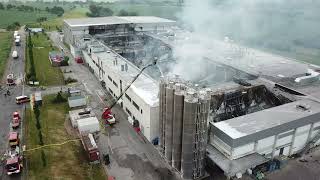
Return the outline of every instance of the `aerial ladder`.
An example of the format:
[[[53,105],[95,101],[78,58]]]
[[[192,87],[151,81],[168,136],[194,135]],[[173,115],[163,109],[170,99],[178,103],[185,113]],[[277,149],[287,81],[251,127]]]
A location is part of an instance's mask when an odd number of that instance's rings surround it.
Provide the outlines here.
[[[121,93],[109,107],[104,108],[102,115],[102,119],[106,120],[106,123],[111,125],[115,123],[115,119],[113,115],[111,110],[117,103],[122,97],[131,86],[138,78],[143,72],[143,71],[149,67],[153,66],[157,64],[157,59],[154,59],[153,62],[147,65],[140,70],[140,71],[133,79],[129,84]]]

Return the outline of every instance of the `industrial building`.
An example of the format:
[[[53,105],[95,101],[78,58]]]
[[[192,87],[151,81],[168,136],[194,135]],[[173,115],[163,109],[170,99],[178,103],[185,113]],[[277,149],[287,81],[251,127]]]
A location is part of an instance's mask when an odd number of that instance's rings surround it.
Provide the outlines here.
[[[177,27],[174,21],[153,17],[112,17],[77,19],[64,20],[64,41],[70,45],[73,56],[81,56],[88,67],[101,83],[114,97],[118,97],[125,88],[140,71],[145,66],[156,60],[158,64],[145,70],[133,84],[118,103],[129,116],[128,121],[137,120],[142,132],[149,141],[159,137],[159,151],[171,166],[179,172],[184,179],[195,179],[207,176],[204,170],[206,161],[215,164],[229,177],[235,176],[279,156],[290,156],[301,152],[310,145],[314,146],[320,144],[320,92],[320,67],[310,64],[303,63],[279,56],[237,45],[227,37],[223,40],[201,39],[202,46],[198,47],[199,36]],[[183,61],[191,52],[191,58]]]

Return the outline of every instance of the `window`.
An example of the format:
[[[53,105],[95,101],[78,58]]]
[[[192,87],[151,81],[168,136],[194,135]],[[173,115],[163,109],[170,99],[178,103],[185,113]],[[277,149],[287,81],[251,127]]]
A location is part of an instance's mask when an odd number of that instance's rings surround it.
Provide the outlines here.
[[[118,88],[118,84],[114,81],[113,80],[113,84]]]
[[[126,112],[130,115],[128,116],[132,116],[132,115],[131,111],[126,108]]]
[[[125,93],[125,97],[131,102],[131,98]]]
[[[143,110],[142,109],[140,110],[141,114],[143,114]]]
[[[109,92],[113,95],[114,94],[112,90],[109,88]]]
[[[109,76],[108,75],[108,79],[112,82],[112,78]]]
[[[132,102],[133,104],[138,111],[140,109],[138,105],[133,101]]]

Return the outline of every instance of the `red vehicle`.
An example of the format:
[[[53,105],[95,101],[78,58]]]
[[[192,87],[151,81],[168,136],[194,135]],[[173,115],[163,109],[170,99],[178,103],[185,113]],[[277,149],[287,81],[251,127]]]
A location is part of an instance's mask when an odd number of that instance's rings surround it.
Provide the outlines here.
[[[9,143],[10,147],[15,147],[19,145],[19,136],[18,132],[10,132],[9,135]]]
[[[116,122],[114,115],[113,116],[110,108],[105,108],[103,113],[102,114],[102,119],[104,119],[106,124],[111,125],[115,124]]]
[[[9,157],[6,161],[5,168],[8,176],[9,175],[16,174],[20,173],[23,165],[22,164],[22,157],[20,156],[16,156],[12,157]]]
[[[16,104],[22,104],[28,102],[30,102],[30,100],[28,96],[20,96],[16,97]]]
[[[20,126],[20,122],[21,118],[20,117],[19,112],[14,112],[13,115],[12,124],[12,128],[14,128],[14,129],[19,127]]]
[[[83,59],[81,58],[83,57],[77,57],[76,56],[75,61],[80,64],[84,63]]]
[[[83,135],[82,134],[81,139],[84,149],[86,152],[88,156],[90,163],[99,163],[100,161],[100,159],[98,147],[96,143],[92,134],[90,132],[89,134]]]

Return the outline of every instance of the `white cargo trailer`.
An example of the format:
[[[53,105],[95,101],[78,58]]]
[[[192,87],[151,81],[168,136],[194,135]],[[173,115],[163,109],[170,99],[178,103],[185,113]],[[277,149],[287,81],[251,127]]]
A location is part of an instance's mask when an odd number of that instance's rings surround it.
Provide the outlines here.
[[[74,128],[77,128],[77,121],[81,119],[84,119],[90,117],[94,117],[95,115],[95,113],[89,108],[85,108],[83,109],[79,109],[71,111],[69,111],[69,115],[71,124]]]
[[[81,95],[79,96],[73,96],[68,98],[68,103],[70,108],[74,108],[79,107],[86,106],[86,97]]]
[[[78,130],[80,134],[82,134],[95,133],[100,131],[100,127],[98,119],[95,117],[88,117],[90,118],[79,119],[77,122],[78,126]]]

